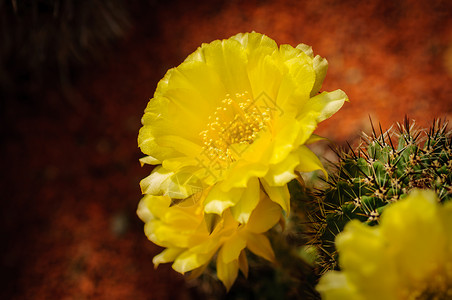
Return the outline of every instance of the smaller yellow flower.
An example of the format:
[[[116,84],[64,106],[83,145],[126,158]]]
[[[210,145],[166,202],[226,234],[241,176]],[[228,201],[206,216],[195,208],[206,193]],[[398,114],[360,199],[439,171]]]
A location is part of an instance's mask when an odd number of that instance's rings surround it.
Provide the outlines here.
[[[418,299],[452,299],[452,202],[441,205],[434,191],[420,190],[413,190],[407,198],[392,205],[386,209],[378,226],[370,227],[356,220],[350,221],[336,239],[336,244],[339,254],[339,261],[342,271],[329,271],[320,280],[317,289],[321,294],[323,299],[345,299],[350,300],[357,299],[383,299],[387,300]]]
[[[191,271],[195,274],[201,274],[212,258],[217,254],[217,275],[229,291],[237,276],[239,268],[246,276],[248,272],[248,264],[245,252],[245,248],[258,255],[270,261],[274,261],[274,254],[270,243],[264,233],[274,226],[280,219],[282,215],[281,207],[269,199],[262,191],[261,198],[256,208],[252,213],[247,224],[241,224],[233,217],[229,208],[221,217],[215,214],[206,215],[202,205],[201,196],[191,197],[180,203],[173,204],[168,196],[161,196],[147,195],[143,197],[138,206],[137,214],[145,223],[145,234],[155,244],[167,248],[152,259],[156,268],[161,263],[174,262],[172,268],[182,274]],[[199,193],[206,193],[206,190]]]

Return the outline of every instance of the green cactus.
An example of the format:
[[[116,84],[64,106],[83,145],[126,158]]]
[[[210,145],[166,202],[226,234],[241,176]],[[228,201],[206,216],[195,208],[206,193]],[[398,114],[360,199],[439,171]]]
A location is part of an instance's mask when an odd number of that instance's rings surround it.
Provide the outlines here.
[[[314,197],[315,207],[310,214],[313,238],[310,242],[318,248],[320,255],[321,274],[331,269],[337,269],[337,255],[334,244],[335,236],[342,231],[346,223],[352,219],[357,219],[370,225],[376,225],[386,206],[405,197],[408,191],[415,187],[432,189],[437,192],[442,202],[452,198],[452,143],[451,136],[452,132],[447,130],[447,123],[436,120],[428,130],[418,129],[405,118],[405,122],[397,125],[395,130],[391,129],[385,132],[381,130],[378,136],[372,124],[372,135],[363,135],[362,142],[355,151],[349,144],[350,151],[337,151],[339,159],[338,163],[334,165],[324,188],[316,190]]]

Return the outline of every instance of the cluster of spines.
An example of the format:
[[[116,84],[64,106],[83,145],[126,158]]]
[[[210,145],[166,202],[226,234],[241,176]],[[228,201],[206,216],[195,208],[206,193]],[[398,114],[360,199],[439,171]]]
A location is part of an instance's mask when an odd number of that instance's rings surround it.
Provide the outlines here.
[[[414,123],[410,123],[406,117],[404,124],[397,124],[397,129],[390,129],[384,132],[381,128],[378,136],[372,124],[372,135],[364,135],[360,146],[355,151],[349,144],[349,151],[337,151],[339,162],[335,164],[324,189],[320,189],[316,191],[314,208],[310,216],[313,226],[312,230],[313,236],[311,243],[316,245],[320,251],[320,264],[322,268],[321,273],[331,269],[337,269],[337,255],[334,245],[335,236],[342,231],[346,223],[352,219],[357,219],[370,225],[378,224],[380,217],[386,206],[404,197],[412,188],[426,188],[435,190],[441,201],[446,201],[452,198],[452,144],[451,133],[447,129],[447,122],[435,121],[429,130],[414,129]]]

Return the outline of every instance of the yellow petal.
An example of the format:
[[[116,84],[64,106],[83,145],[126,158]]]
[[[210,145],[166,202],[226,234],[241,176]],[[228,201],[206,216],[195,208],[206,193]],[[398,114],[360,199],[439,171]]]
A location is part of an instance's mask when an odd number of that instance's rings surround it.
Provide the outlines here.
[[[282,78],[281,82],[276,99],[277,106],[281,113],[278,115],[282,116],[283,115],[296,116],[299,111],[303,106],[309,99],[310,90],[308,91],[301,89],[297,88],[298,84],[297,83],[290,74],[284,74]],[[314,78],[314,75],[311,76]]]
[[[441,217],[443,224],[446,236],[452,237],[452,201],[447,201],[449,202],[444,203],[443,208],[441,211]],[[448,250],[448,257],[452,257],[452,238],[449,238],[448,241],[449,242],[447,252]]]
[[[202,149],[200,145],[195,143],[180,136],[172,135],[164,135],[166,136],[159,137],[158,142],[160,146],[170,148],[177,149],[177,151],[188,156],[195,157],[201,153]]]
[[[258,61],[267,55],[271,55],[275,51],[279,48],[278,47],[275,41],[267,36],[256,32],[250,33],[240,33],[230,38],[236,40],[241,43],[247,52],[249,61],[248,64],[254,65],[258,63]]]
[[[188,235],[181,234],[180,232],[168,226],[162,222],[158,220],[152,220],[145,224],[144,229],[145,234],[148,238],[151,241],[157,245],[168,248],[175,247],[179,247],[183,248],[188,246]]]
[[[228,94],[242,93],[246,91],[250,91],[250,85],[246,69],[247,61],[247,57],[243,47],[238,41],[230,39],[220,41],[218,40],[214,41],[209,44],[205,44],[201,47],[203,55],[204,55],[205,63],[218,73],[221,77],[223,86]]]
[[[177,152],[173,149],[165,147],[158,145],[152,132],[152,128],[148,126],[142,126],[139,132],[138,141],[138,145],[141,150],[144,154],[151,155],[157,159],[161,161],[167,158],[177,156]]]
[[[157,268],[159,264],[171,262],[175,260],[177,256],[178,256],[185,250],[181,248],[169,248],[164,250],[159,254],[155,256],[154,256],[153,260],[154,268]]]
[[[281,186],[271,186],[267,183],[265,179],[261,179],[260,181],[267,195],[268,195],[271,200],[280,205],[283,209],[285,211],[286,211],[288,215],[290,212],[290,194],[287,185]]]
[[[353,286],[348,282],[346,277],[343,273],[335,271],[330,271],[321,277],[319,283],[316,287],[316,290],[321,294],[321,298],[325,300],[366,300],[359,296]]]
[[[220,246],[219,238],[208,238],[204,243],[199,243],[195,246],[190,247],[187,251],[178,256],[173,265],[172,264],[173,269],[180,273],[184,274],[186,272],[191,271],[204,265],[208,263],[217,251]]]
[[[236,278],[237,278],[239,266],[238,265],[238,260],[234,260],[228,263],[224,263],[224,262],[221,256],[222,255],[222,251],[220,251],[217,261],[217,273],[218,279],[220,279],[226,288],[227,292],[231,288]]]
[[[165,169],[158,165],[152,172],[149,176],[140,181],[141,190],[143,194],[161,195],[166,192],[167,188],[170,178],[174,173]]]
[[[276,121],[273,125],[276,136],[272,138],[273,140],[273,151],[271,159],[268,162],[271,164],[277,164],[284,160],[287,156],[297,145],[295,145],[296,139],[300,131],[304,125],[297,121],[293,116],[289,116],[288,114],[284,114],[283,116]]]
[[[202,266],[191,271],[189,275],[185,278],[187,278],[187,280],[192,280],[197,278],[204,273],[205,270],[208,266],[208,264],[206,264]]]
[[[145,223],[153,219],[154,219],[154,215],[151,212],[148,207],[148,204],[146,200],[147,197],[150,197],[150,195],[145,195],[140,201],[138,205],[137,212],[138,217]]]
[[[297,112],[301,105],[309,99],[311,91],[315,81],[315,72],[312,63],[312,59],[305,54],[304,52],[289,45],[280,45],[280,54],[285,65],[288,69],[288,72],[283,77],[277,99],[278,105],[280,105],[285,114],[289,114],[293,112]]]
[[[305,146],[302,146],[295,151],[298,157],[299,163],[296,168],[297,171],[302,172],[311,172],[316,170],[320,170],[324,173],[325,177],[327,177],[327,173],[319,159],[309,148]]]
[[[282,74],[277,62],[272,58],[272,54],[276,51],[278,51],[278,47],[275,41],[262,34],[256,33],[245,34],[239,34],[231,38],[235,39],[241,43],[247,51],[248,57],[247,71],[250,82],[252,94],[255,101],[254,104],[260,107],[266,104],[266,108],[270,103],[263,103],[267,100],[263,98],[266,97],[276,102],[276,97],[280,84]],[[272,74],[272,76],[266,76],[266,74]]]
[[[247,185],[250,178],[255,177],[263,177],[267,173],[268,169],[268,165],[262,164],[261,162],[255,163],[249,163],[245,161],[239,161],[230,171],[227,177],[220,183],[222,190],[227,191],[233,188],[245,188]]]
[[[222,79],[213,67],[209,67],[205,62],[193,61],[180,64],[173,73],[170,81],[171,87],[169,91],[173,89],[183,91],[186,93],[185,97],[181,95],[174,97],[170,97],[174,102],[176,100],[189,110],[196,112],[207,112],[215,108],[216,101],[221,101],[227,92],[222,85]],[[192,110],[194,104],[187,101],[197,101],[199,104],[196,110]]]
[[[178,272],[182,274],[186,272],[188,272],[200,267],[209,262],[211,258],[211,255],[194,253],[189,250],[188,250],[179,255],[175,260],[172,266],[173,269]]]
[[[172,70],[170,76],[165,76],[166,83],[164,89],[159,90],[160,83],[158,89],[159,91],[154,98],[150,102],[146,110],[147,114],[151,112],[158,116],[159,123],[151,118],[148,123],[143,123],[143,125],[151,125],[159,135],[180,135],[190,140],[196,140],[200,138],[199,133],[203,130],[208,117],[215,108],[217,103],[223,99],[226,93],[220,77],[217,72],[203,62],[197,61],[187,61]],[[198,103],[197,109],[193,109],[194,103]]]
[[[258,204],[260,196],[260,184],[258,179],[254,177],[249,180],[247,188],[245,188],[243,193],[239,201],[231,208],[231,212],[235,219],[239,222],[243,224],[247,223],[253,210],[255,209]]]
[[[242,167],[246,167],[245,163],[249,163],[250,167],[252,168],[254,163],[259,164],[266,163],[269,159],[269,155],[271,154],[272,140],[273,139],[272,134],[269,129],[264,131],[260,132],[258,137],[251,145],[247,145],[243,152],[241,152],[239,156],[241,159],[241,164],[233,167],[239,168]]]
[[[328,61],[324,58],[323,58],[318,55],[313,59],[313,65],[315,72],[315,82],[311,92],[311,97],[315,96],[320,90],[328,69]]]
[[[267,231],[277,224],[280,219],[282,211],[280,206],[274,202],[269,199],[269,198],[264,194],[258,205],[252,213],[248,222],[246,225],[246,230],[256,233],[262,233]]]
[[[144,157],[139,159],[141,166],[145,165],[143,164],[147,164],[154,165],[161,164],[161,161],[160,161],[154,157],[153,157],[149,155],[149,156]]]
[[[309,140],[306,140],[305,144],[310,144],[320,141],[326,140],[327,139],[323,137],[315,134],[313,134],[307,139]]]
[[[399,269],[403,276],[412,280],[421,280],[427,274],[433,274],[446,260],[446,254],[447,241],[443,226],[440,217],[438,201],[436,195],[433,191],[428,191],[414,190],[406,198],[391,205],[384,213],[381,220],[381,228],[382,232],[388,240],[390,251],[394,253]]]
[[[164,94],[168,88],[170,78],[175,70],[175,68],[172,68],[168,70],[162,79],[158,82],[156,90],[154,94],[154,97],[158,97]]]
[[[240,188],[234,188],[226,192],[222,190],[219,183],[212,188],[206,197],[204,201],[204,205],[205,207],[204,211],[207,213],[214,213],[220,215],[228,208],[235,205],[239,201],[241,196],[246,189]]]
[[[297,146],[299,146],[307,143],[312,135],[317,126],[317,119],[320,113],[321,112],[310,111],[308,112],[304,112],[299,116],[297,117],[298,129],[297,136],[294,143]]]
[[[144,227],[144,232],[148,239],[154,243],[160,246],[165,247],[171,247],[172,245],[167,242],[161,241],[157,238],[156,234],[156,230],[161,223],[161,222],[153,220],[147,222]]]
[[[301,43],[297,45],[296,48],[303,51],[306,55],[312,59],[313,57],[314,59],[313,51],[312,47],[308,45]]]
[[[249,267],[247,258],[246,253],[244,250],[242,250],[239,256],[239,260],[238,261],[239,265],[239,269],[241,270],[245,277],[246,278],[248,277]]]
[[[257,234],[249,232],[247,235],[247,248],[252,252],[257,255],[262,257],[272,262],[274,262],[275,258],[274,252],[268,239],[265,235],[261,234]]]
[[[211,233],[216,229],[218,224],[220,224],[221,220],[221,216],[217,214],[213,213],[205,213],[204,216],[204,222],[206,226],[207,231],[210,233]]]
[[[278,164],[270,165],[270,169],[264,178],[267,183],[271,186],[281,186],[286,184],[298,176],[294,172],[295,168],[299,165],[299,156],[295,153],[290,153],[283,161]]]
[[[197,158],[192,158],[184,156],[180,157],[176,157],[167,159],[162,162],[162,166],[166,169],[171,171],[175,171],[175,172],[187,167],[196,167],[191,169],[195,170],[195,168],[198,169],[199,161],[195,159]],[[190,176],[194,176],[193,174]]]
[[[242,251],[246,246],[246,242],[245,238],[238,234],[236,234],[227,240],[226,240],[221,249],[220,252],[218,259],[221,259],[225,264],[229,263],[234,260],[238,260],[239,256]]]
[[[309,100],[303,108],[303,112],[308,112],[312,111],[320,113],[317,118],[317,122],[320,122],[330,117],[340,109],[343,105],[345,101],[348,101],[348,97],[343,91],[338,89],[332,92],[324,92],[314,97],[309,99]]]
[[[177,199],[185,199],[191,196],[201,192],[204,190],[204,186],[200,179],[191,172],[190,173],[190,169],[184,169],[172,175],[166,183],[165,188],[164,194],[172,198]]]
[[[351,220],[346,226],[343,232],[336,237],[336,246],[339,252],[339,263],[342,268],[349,271],[347,277],[351,284],[358,287],[361,293],[371,299],[370,295],[375,295],[374,299],[391,299],[390,295],[395,295],[399,284],[396,274],[396,266],[387,252],[386,248],[388,241],[381,237],[381,232],[379,227],[370,227],[356,220]]]
[[[140,201],[138,206],[137,213],[140,218],[143,222],[148,222],[153,219],[157,217],[157,218],[161,218],[165,213],[170,205],[171,199],[165,196],[161,196],[145,195]]]

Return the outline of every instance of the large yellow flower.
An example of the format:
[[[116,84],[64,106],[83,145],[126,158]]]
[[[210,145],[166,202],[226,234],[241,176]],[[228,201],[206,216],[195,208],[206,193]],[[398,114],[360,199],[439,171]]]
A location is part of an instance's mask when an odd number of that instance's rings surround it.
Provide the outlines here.
[[[271,199],[287,211],[289,207],[289,193],[286,184],[301,172],[307,172],[322,168],[321,161],[304,145],[315,139],[312,134],[318,123],[333,115],[343,104],[347,97],[341,90],[319,93],[327,68],[327,61],[319,56],[314,57],[311,47],[301,44],[294,48],[289,45],[278,46],[273,40],[264,35],[255,32],[236,35],[226,40],[217,40],[201,46],[176,68],[170,69],[159,83],[153,97],[146,107],[138,139],[139,147],[148,156],[142,159],[142,163],[157,165],[151,175],[141,181],[142,193],[154,195],[167,195],[173,198],[184,199],[204,188],[211,187],[202,200],[205,212],[220,215],[230,207],[232,216],[241,223],[246,223],[259,201],[260,190],[264,189]]]
[[[214,214],[206,216],[199,196],[189,198],[175,205],[171,205],[173,201],[167,196],[159,196],[147,195],[140,201],[137,213],[145,223],[145,232],[149,239],[156,244],[167,248],[158,255],[154,257],[153,262],[156,267],[161,263],[174,262],[172,268],[183,274],[189,271],[200,274],[212,258],[217,254],[217,276],[223,282],[227,289],[231,287],[237,277],[239,268],[246,276],[248,271],[248,265],[245,250],[247,248],[254,253],[270,261],[274,261],[274,254],[268,238],[263,234],[279,221],[282,215],[281,207],[268,199],[265,194],[261,192],[261,200],[251,215],[247,224],[241,224],[233,218],[230,209],[226,210],[221,217]]]
[[[378,226],[370,227],[355,220],[349,222],[342,233],[337,236],[336,245],[339,252],[339,261],[342,271],[330,271],[322,277],[317,288],[323,299],[345,299],[349,300],[358,299],[383,299],[387,300],[396,299],[452,299],[452,202],[441,205],[435,193],[431,191],[415,190],[405,199],[391,205],[385,211]]]

